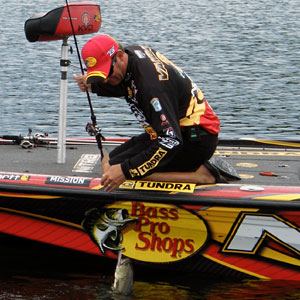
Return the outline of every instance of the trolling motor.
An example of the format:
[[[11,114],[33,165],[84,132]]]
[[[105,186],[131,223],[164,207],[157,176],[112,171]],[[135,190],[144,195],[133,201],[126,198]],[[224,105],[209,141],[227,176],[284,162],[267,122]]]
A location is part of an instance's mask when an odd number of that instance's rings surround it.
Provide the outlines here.
[[[66,151],[66,126],[67,104],[67,70],[70,63],[68,59],[68,39],[71,35],[74,37],[77,49],[76,35],[92,34],[98,31],[101,26],[101,19],[100,6],[93,2],[75,2],[68,4],[67,0],[66,1],[66,5],[52,10],[49,12],[44,14],[39,13],[34,15],[25,22],[24,30],[27,40],[31,42],[42,41],[63,40],[61,52],[61,59],[60,61],[61,71],[59,113],[59,119],[58,142],[57,146],[58,152],[57,163],[65,163]],[[97,142],[101,142],[99,134],[98,134]],[[80,64],[81,64],[79,52],[78,53]],[[89,102],[90,104],[90,100],[88,96]]]

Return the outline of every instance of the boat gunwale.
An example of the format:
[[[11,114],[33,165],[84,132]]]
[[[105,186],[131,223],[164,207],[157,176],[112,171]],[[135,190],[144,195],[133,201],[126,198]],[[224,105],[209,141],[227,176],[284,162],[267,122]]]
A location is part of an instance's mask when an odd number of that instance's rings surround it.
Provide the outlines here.
[[[58,187],[32,186],[20,184],[0,183],[0,192],[12,193],[22,195],[27,194],[67,197],[80,201],[84,197],[89,199],[89,201],[102,202],[109,203],[129,201],[132,202],[143,202],[178,205],[209,206],[243,208],[256,208],[276,210],[289,210],[300,209],[300,198],[291,201],[281,200],[274,200],[277,195],[273,195],[273,200],[254,199],[245,198],[221,197],[180,194],[158,194],[157,192],[147,191],[136,191],[132,192],[119,190],[109,193],[104,191],[87,189]]]

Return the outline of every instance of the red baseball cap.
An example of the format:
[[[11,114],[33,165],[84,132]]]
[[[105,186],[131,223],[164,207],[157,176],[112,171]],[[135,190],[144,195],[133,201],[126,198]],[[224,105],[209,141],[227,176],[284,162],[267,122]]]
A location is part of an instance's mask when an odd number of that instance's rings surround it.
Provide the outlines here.
[[[102,80],[107,78],[112,64],[112,59],[116,53],[119,48],[118,44],[113,38],[108,35],[102,34],[104,35],[99,35],[92,38],[86,43],[82,49],[81,54],[84,62],[87,68],[87,77],[86,82],[91,83],[96,80],[102,79]]]

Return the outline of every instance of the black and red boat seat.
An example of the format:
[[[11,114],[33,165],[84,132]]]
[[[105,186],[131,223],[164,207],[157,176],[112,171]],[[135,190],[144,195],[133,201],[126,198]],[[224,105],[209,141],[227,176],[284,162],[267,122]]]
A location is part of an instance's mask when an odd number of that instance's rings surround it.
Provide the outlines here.
[[[73,34],[69,14],[70,10],[74,32],[77,35],[89,34],[97,32],[101,26],[101,17],[100,6],[93,2],[75,2],[68,4],[69,10],[68,9],[67,5],[54,9],[47,13],[43,13],[35,14],[25,22],[24,29],[27,40],[31,42],[42,41],[60,40],[70,36]]]

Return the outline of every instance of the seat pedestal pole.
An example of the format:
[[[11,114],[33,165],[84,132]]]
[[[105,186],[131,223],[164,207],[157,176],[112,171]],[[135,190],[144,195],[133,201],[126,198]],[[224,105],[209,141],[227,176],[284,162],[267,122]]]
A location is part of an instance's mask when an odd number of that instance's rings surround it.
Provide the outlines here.
[[[68,86],[67,71],[69,63],[68,58],[68,37],[64,37],[61,52],[61,73],[60,90],[59,113],[59,119],[58,136],[57,151],[58,149],[57,163],[61,164],[65,163],[66,157],[66,139],[67,107],[67,91],[68,93],[67,86]]]

